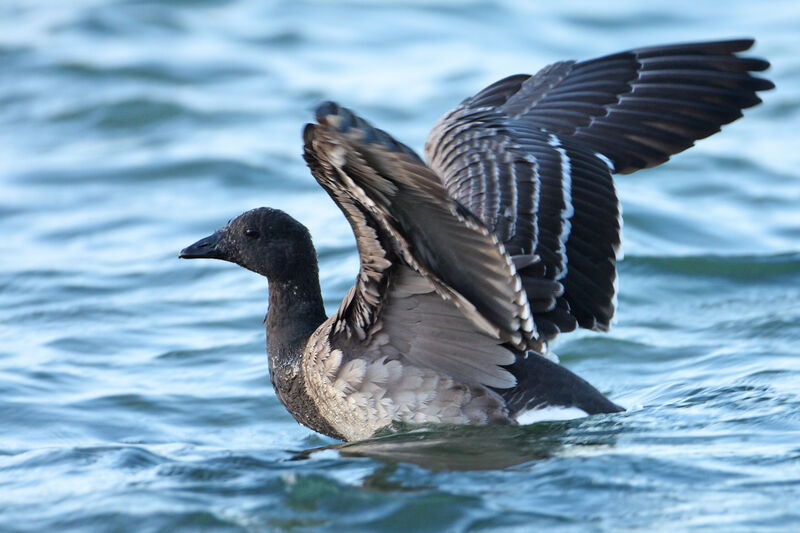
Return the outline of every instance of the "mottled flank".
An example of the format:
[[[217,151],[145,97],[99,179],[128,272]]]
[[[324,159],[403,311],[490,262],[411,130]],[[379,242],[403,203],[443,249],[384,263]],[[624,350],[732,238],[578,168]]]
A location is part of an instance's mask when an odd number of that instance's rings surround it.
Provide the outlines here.
[[[345,361],[341,350],[331,348],[326,341],[329,330],[322,328],[316,339],[310,342],[304,366],[307,387],[318,406],[336,431],[350,441],[368,438],[377,430],[396,422],[415,424],[461,424],[514,423],[508,416],[503,400],[495,393],[483,386],[470,386],[457,382],[445,374],[384,355],[376,357],[359,357]]]

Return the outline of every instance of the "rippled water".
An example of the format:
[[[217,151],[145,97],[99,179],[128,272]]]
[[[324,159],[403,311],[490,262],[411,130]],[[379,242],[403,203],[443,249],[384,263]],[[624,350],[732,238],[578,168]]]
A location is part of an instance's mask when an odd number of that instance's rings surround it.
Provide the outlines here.
[[[159,2],[4,0],[0,5],[0,302],[0,531],[118,531],[391,530],[446,531],[797,530],[800,526],[800,192],[800,58],[797,39],[800,11],[795,2],[603,2],[444,1],[404,3],[228,0]],[[759,39],[754,54],[770,58],[777,89],[743,119],[663,167],[617,180],[626,215],[618,322],[610,334],[579,333],[563,337],[555,347],[565,364],[630,409],[627,413],[519,428],[463,428],[395,435],[344,448],[297,425],[279,404],[268,383],[262,319],[267,307],[264,280],[225,263],[177,261],[177,251],[246,209],[266,204],[287,210],[310,227],[319,249],[324,294],[329,311],[335,310],[357,271],[355,245],[347,223],[303,166],[300,133],[315,103],[330,98],[349,106],[418,149],[438,115],[495,79],[564,58],[586,58],[639,45],[744,35]]]

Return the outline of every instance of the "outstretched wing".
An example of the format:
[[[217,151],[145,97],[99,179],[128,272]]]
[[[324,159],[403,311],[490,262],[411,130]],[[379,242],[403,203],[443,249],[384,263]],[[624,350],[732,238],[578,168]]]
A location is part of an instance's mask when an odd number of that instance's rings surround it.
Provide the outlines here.
[[[328,102],[317,109],[318,124],[308,125],[304,133],[305,157],[314,176],[344,212],[354,230],[362,263],[357,282],[341,306],[331,333],[358,337],[360,347],[373,347],[377,344],[399,346],[397,354],[470,383],[510,387],[515,378],[497,366],[512,363],[515,357],[504,344],[523,350],[540,347],[530,314],[526,293],[503,244],[477,219],[448,195],[440,180],[411,150],[374,128],[348,110]],[[421,328],[400,327],[421,322],[428,324]],[[451,332],[436,334],[439,324]],[[380,341],[378,334],[390,337]],[[415,346],[410,352],[404,348]]]
[[[466,100],[438,121],[426,142],[425,154],[432,168],[440,175],[450,195],[477,215],[500,239],[512,255],[538,255],[541,263],[525,267],[521,257],[519,272],[528,291],[535,322],[545,339],[578,326],[593,329],[607,329],[614,312],[616,254],[619,244],[619,206],[610,174],[631,172],[659,164],[741,116],[741,110],[760,103],[755,92],[772,88],[772,83],[749,74],[769,67],[766,61],[734,55],[754,44],[752,39],[643,48],[582,62],[566,61],[547,66],[535,75],[516,75],[498,81]]]

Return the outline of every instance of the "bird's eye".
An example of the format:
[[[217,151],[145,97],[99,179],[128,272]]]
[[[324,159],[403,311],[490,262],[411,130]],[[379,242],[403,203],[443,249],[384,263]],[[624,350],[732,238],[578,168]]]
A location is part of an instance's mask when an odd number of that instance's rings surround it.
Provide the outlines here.
[[[255,229],[250,228],[245,231],[245,235],[249,238],[254,239],[258,238],[261,234]]]

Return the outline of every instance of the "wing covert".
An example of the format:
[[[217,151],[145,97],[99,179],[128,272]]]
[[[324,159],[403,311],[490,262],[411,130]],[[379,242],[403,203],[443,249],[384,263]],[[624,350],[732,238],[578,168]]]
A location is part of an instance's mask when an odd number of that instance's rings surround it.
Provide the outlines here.
[[[767,61],[735,55],[754,44],[750,39],[641,48],[582,62],[564,61],[547,66],[534,75],[513,75],[490,85],[443,116],[432,129],[425,146],[426,160],[441,177],[448,192],[473,212],[499,237],[512,255],[536,254],[541,261],[518,270],[527,290],[534,319],[543,339],[579,327],[606,330],[614,312],[617,250],[620,242],[620,211],[611,175],[655,166],[741,116],[741,110],[761,102],[756,93],[773,87],[773,83],[750,74],[767,69]]]
[[[513,262],[498,239],[471,213],[448,195],[437,176],[410,150],[345,109],[327,102],[317,112],[319,124],[307,126],[305,132],[305,155],[313,174],[344,212],[356,232],[362,264],[359,280],[377,269],[365,268],[371,255],[364,250],[380,248],[380,264],[403,264],[417,272],[432,284],[439,298],[450,301],[472,322],[475,329],[501,343],[510,343],[520,350],[539,347],[530,313],[526,294]],[[380,301],[385,297],[385,275],[382,270],[374,287]],[[374,324],[379,302],[362,315],[371,317],[360,321]],[[352,292],[352,301],[364,302],[363,288],[356,286]]]

